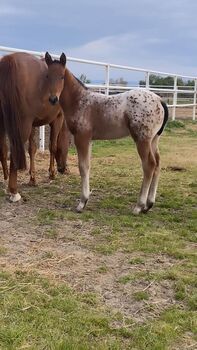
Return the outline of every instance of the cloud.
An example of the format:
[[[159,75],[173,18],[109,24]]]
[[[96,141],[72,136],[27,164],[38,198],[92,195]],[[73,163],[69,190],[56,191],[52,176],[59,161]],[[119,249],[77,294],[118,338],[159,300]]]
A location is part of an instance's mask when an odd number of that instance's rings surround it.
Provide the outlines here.
[[[195,42],[197,37],[196,22],[197,0],[190,0],[189,4],[184,0],[159,1],[155,0],[123,0],[119,1],[109,0],[74,0],[70,1],[60,0],[36,0],[32,1],[22,0],[0,0],[0,44],[9,46],[41,51],[48,50],[55,53],[65,51],[68,56],[126,65],[151,69],[195,75],[197,71],[196,59],[197,55],[197,49]]]
[[[183,52],[183,48],[182,41],[177,40],[176,46],[172,46],[173,39],[160,35],[151,37],[148,32],[140,32],[136,31],[136,32],[120,34],[121,35],[108,36],[88,42],[86,44],[75,47],[71,47],[67,51],[68,56],[87,59],[109,63],[132,66],[133,67],[172,73],[195,76],[197,75],[195,63],[191,62],[187,52]],[[94,74],[88,69],[89,74]],[[176,55],[180,52],[179,56]]]
[[[25,16],[33,13],[32,11],[24,8],[17,7],[13,5],[0,4],[0,17],[21,16]]]

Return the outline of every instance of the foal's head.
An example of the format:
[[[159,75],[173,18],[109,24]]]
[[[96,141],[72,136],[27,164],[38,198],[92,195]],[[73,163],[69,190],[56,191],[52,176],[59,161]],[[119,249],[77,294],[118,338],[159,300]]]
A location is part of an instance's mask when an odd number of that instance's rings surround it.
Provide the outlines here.
[[[57,104],[59,102],[59,98],[64,86],[65,64],[66,66],[66,57],[64,53],[61,54],[60,59],[61,60],[53,60],[49,53],[47,51],[45,55],[45,60],[48,67],[48,69],[46,77],[47,91],[49,91],[49,102],[53,105]]]

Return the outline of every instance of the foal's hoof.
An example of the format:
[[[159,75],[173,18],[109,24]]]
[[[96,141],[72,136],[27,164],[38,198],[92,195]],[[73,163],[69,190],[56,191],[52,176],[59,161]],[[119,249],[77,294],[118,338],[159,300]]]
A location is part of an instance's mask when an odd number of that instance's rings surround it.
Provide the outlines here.
[[[76,209],[77,214],[78,213],[82,213],[86,205],[88,200],[84,201],[86,202],[82,202],[80,201]]]
[[[18,193],[14,194],[11,194],[10,198],[9,198],[12,203],[18,202],[21,198],[21,195]]]
[[[142,212],[142,208],[140,206],[136,205],[133,210],[132,212],[134,215],[138,215]]]
[[[147,202],[146,206],[142,209],[142,212],[145,214],[146,213],[153,207],[154,203],[152,202],[147,201]]]
[[[76,209],[77,214],[78,213],[82,213],[85,206],[83,203],[79,203],[79,204]]]

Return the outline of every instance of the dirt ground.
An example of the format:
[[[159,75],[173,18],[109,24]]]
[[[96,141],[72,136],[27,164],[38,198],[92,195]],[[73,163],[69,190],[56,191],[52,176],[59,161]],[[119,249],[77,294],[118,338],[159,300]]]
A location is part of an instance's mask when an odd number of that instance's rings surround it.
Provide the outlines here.
[[[133,320],[141,323],[158,315],[166,308],[175,303],[171,281],[167,280],[158,282],[154,281],[149,281],[145,278],[140,278],[131,283],[120,283],[121,279],[130,274],[137,272],[145,275],[164,270],[174,265],[174,259],[164,255],[156,254],[146,255],[145,262],[135,265],[128,263],[132,259],[140,257],[135,254],[129,254],[118,251],[111,255],[99,254],[88,248],[84,241],[89,242],[97,238],[91,234],[92,227],[90,222],[85,222],[80,219],[80,215],[76,215],[76,220],[63,222],[58,220],[55,225],[55,238],[45,234],[51,227],[39,223],[36,218],[42,208],[46,207],[46,198],[39,196],[39,203],[32,202],[30,190],[26,184],[28,180],[28,173],[19,175],[24,198],[20,203],[12,204],[4,198],[0,213],[0,246],[3,250],[3,254],[0,254],[0,268],[9,271],[23,270],[37,272],[52,279],[65,282],[77,292],[83,291],[96,293],[103,304],[115,312],[120,311],[124,317],[132,316]],[[37,153],[37,179],[39,187],[50,189],[50,185],[47,174],[48,162],[48,151],[44,155]],[[147,291],[150,295],[147,301],[133,299],[134,292]],[[70,170],[72,174],[78,174],[77,159],[73,156],[69,158]],[[143,253],[139,256],[143,259]],[[51,207],[54,208],[54,202]]]

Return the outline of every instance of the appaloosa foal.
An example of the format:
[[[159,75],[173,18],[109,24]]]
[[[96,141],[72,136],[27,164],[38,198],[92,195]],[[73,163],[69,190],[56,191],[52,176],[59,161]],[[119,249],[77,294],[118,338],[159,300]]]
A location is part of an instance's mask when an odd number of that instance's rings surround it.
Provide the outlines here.
[[[82,181],[82,189],[80,202],[77,207],[77,211],[80,212],[84,209],[90,195],[89,182],[91,140],[104,140],[115,139],[131,135],[136,144],[139,155],[141,159],[143,171],[143,180],[138,200],[133,210],[134,215],[142,212],[146,212],[154,205],[156,194],[160,168],[160,159],[158,147],[159,138],[168,119],[168,110],[166,104],[161,101],[160,97],[152,92],[142,89],[133,90],[112,96],[108,96],[90,91],[66,68],[65,73],[65,81],[63,90],[60,97],[60,101],[69,129],[73,133],[78,155],[79,168]]]

